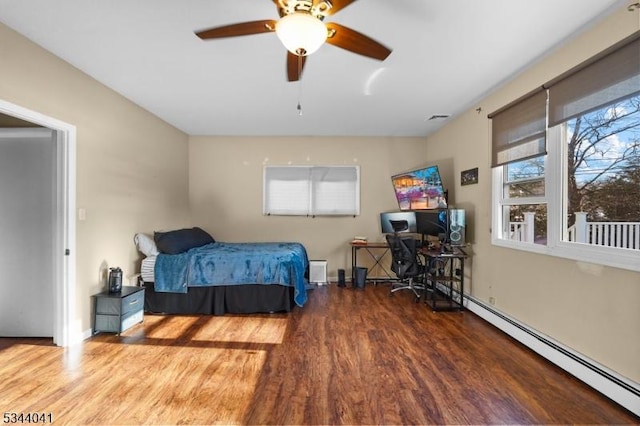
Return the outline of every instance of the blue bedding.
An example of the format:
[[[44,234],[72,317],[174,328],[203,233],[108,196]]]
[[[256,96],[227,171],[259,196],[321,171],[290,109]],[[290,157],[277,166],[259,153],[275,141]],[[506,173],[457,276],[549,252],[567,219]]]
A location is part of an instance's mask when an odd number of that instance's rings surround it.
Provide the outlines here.
[[[305,275],[308,265],[306,249],[299,243],[284,242],[280,243],[233,243],[215,242],[174,255],[158,254],[155,265],[155,292],[186,293],[188,287],[224,285],[261,284],[274,284],[294,287],[294,300],[297,305],[302,307],[307,300]]]

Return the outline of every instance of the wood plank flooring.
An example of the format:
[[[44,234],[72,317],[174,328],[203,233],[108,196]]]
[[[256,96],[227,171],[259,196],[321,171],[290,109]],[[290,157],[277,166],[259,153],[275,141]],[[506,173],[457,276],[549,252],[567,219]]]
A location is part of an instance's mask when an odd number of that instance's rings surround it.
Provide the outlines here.
[[[358,290],[330,285],[309,291],[309,304],[288,314],[209,316],[173,316],[145,315],[145,321],[119,336],[100,333],[75,348],[59,349],[46,339],[0,339],[0,408],[1,412],[51,413],[55,424],[550,424],[639,424],[640,419],[532,352],[469,312],[433,312],[422,304],[416,304],[406,291],[390,297],[385,285]]]

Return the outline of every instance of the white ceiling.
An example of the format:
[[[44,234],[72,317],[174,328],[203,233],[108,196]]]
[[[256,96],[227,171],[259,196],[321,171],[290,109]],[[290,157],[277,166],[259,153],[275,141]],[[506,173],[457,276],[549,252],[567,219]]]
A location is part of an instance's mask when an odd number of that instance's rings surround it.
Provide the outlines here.
[[[394,50],[383,63],[327,44],[308,58],[301,82],[286,82],[286,51],[273,33],[204,41],[195,36],[193,31],[239,22],[279,18],[273,0],[0,0],[0,21],[189,135],[331,135],[354,136],[425,136],[444,124],[446,120],[427,120],[430,116],[444,114],[453,116],[473,106],[479,99],[579,31],[628,1],[622,0],[359,0],[327,19],[359,31]],[[295,109],[300,100],[302,115]]]

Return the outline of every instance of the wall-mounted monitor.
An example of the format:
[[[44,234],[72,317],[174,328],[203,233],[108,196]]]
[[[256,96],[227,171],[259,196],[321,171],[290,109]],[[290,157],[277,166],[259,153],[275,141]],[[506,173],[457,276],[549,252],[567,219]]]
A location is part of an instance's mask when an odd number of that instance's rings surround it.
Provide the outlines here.
[[[404,212],[386,212],[380,213],[381,232],[384,234],[403,233],[417,233],[417,229],[416,216],[415,212]]]
[[[442,184],[441,177],[437,165],[427,167],[392,176],[392,182],[398,204],[400,210],[418,210],[442,208],[447,208],[447,203],[445,190]]]

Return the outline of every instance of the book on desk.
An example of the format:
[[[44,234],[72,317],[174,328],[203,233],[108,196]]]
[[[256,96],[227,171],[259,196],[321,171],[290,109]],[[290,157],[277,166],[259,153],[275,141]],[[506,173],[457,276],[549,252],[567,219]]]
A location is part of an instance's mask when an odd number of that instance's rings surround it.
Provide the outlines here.
[[[365,236],[355,236],[351,242],[351,244],[361,245],[365,245],[368,244],[368,238]]]

